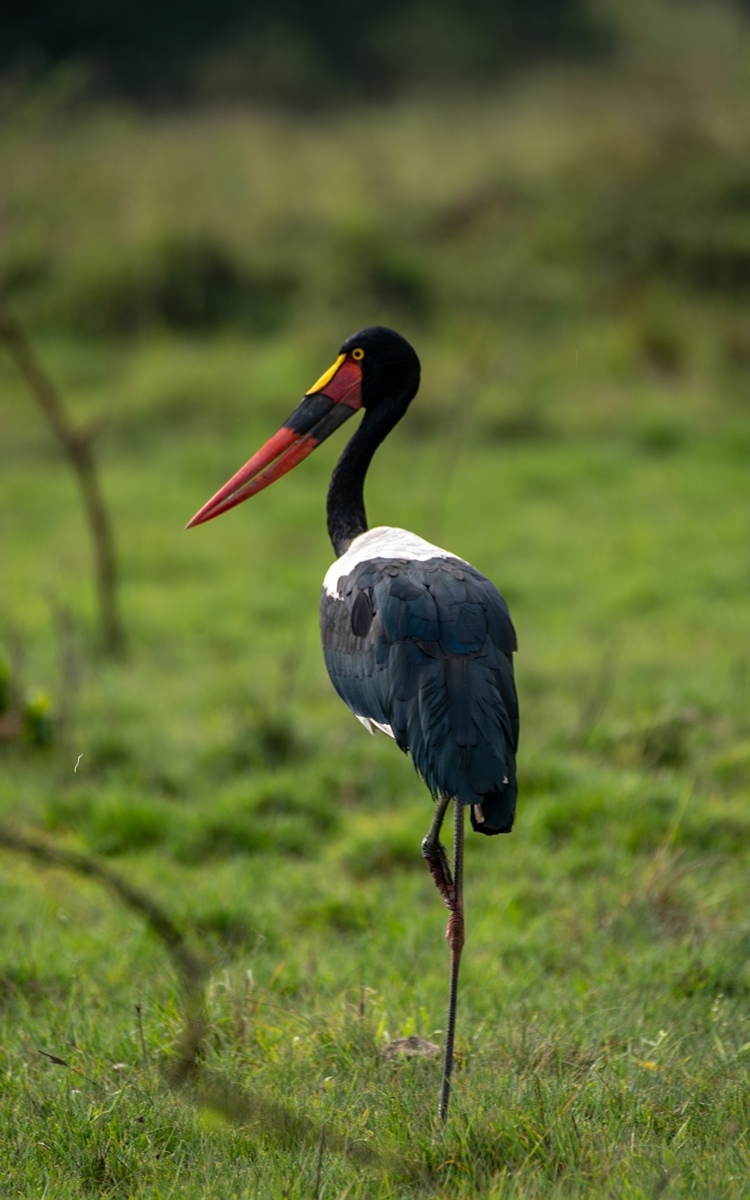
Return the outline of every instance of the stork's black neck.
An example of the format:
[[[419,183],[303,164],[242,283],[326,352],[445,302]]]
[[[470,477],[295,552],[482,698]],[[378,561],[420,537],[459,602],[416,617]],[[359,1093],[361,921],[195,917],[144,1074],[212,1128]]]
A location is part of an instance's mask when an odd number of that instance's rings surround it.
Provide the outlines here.
[[[377,408],[366,410],[361,424],[347,444],[332,474],[327,497],[327,528],[336,554],[340,557],[356,537],[367,531],[368,527],[363,495],[365,478],[373,456],[378,447],[400,418],[403,413],[382,405]]]

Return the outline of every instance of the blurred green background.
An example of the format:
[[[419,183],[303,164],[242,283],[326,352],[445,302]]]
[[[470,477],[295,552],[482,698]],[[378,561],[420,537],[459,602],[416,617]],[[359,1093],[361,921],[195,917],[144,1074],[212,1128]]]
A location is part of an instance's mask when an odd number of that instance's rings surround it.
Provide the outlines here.
[[[198,1081],[180,1099],[160,1074],[181,1030],[178,980],[161,944],[99,887],[3,852],[0,982],[4,1194],[36,1196],[746,1196],[750,1099],[750,607],[750,30],[746,5],[719,2],[555,3],[214,4],[11,4],[0,50],[0,292],[79,427],[91,429],[116,543],[127,654],[108,658],[98,646],[91,547],[72,473],[7,348],[0,347],[0,817],[4,826],[100,857],[158,900],[211,966],[203,1071],[287,1105],[325,1134],[214,1111]],[[518,824],[511,839],[468,838],[467,925],[453,1118],[445,1135],[436,1128],[438,1063],[382,1058],[390,1039],[416,1034],[441,1043],[446,968],[442,913],[418,849],[431,815],[428,793],[390,742],[368,738],[331,691],[318,645],[317,598],[331,555],[324,524],[325,485],[342,443],[329,443],[283,483],[215,523],[186,534],[183,523],[283,420],[353,330],[370,323],[392,324],[412,340],[424,364],[421,393],[372,466],[367,495],[371,523],[403,525],[473,561],[506,595],[518,630],[522,735]]]

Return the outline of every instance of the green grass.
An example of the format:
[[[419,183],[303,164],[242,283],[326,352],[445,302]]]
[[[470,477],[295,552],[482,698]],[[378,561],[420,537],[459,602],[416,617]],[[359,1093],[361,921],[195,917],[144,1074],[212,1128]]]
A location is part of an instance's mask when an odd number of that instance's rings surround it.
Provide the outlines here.
[[[167,1082],[184,1024],[179,977],[164,945],[98,883],[3,852],[0,946],[0,1189],[3,1195],[66,1197],[742,1197],[747,1193],[750,1078],[750,674],[747,350],[742,282],[700,276],[717,242],[738,272],[745,229],[730,201],[743,173],[735,78],[728,66],[689,112],[682,103],[692,76],[684,46],[655,93],[633,95],[627,63],[606,83],[581,76],[443,110],[421,104],[296,127],[288,118],[247,114],[150,121],[108,114],[3,131],[2,208],[11,233],[0,257],[41,356],[80,419],[104,419],[100,459],[121,557],[129,658],[109,663],[95,655],[89,546],[72,480],[10,362],[0,357],[0,627],[24,681],[62,701],[54,608],[70,610],[78,679],[65,740],[45,749],[14,741],[0,747],[2,824],[97,857],[160,903],[208,965],[207,1031],[197,1072],[179,1089]],[[187,534],[183,522],[281,421],[354,326],[375,319],[398,325],[413,337],[425,365],[421,396],[374,463],[366,499],[372,523],[402,524],[467,556],[507,595],[519,632],[518,680],[523,720],[518,824],[511,839],[468,838],[468,938],[462,976],[454,1098],[447,1130],[437,1127],[438,1061],[383,1058],[389,1039],[414,1034],[442,1043],[447,967],[444,914],[418,851],[431,814],[428,793],[390,742],[369,738],[331,692],[318,646],[316,597],[331,554],[323,519],[326,480],[342,442],[324,447],[286,481],[220,521]],[[124,324],[86,325],[124,261],[159,259],[166,238],[199,236],[240,264],[237,308],[199,331],[175,320],[158,284]],[[294,277],[294,286],[267,329],[257,325],[241,281]],[[691,251],[672,261],[662,247],[688,229]],[[18,281],[22,257],[42,272]]]

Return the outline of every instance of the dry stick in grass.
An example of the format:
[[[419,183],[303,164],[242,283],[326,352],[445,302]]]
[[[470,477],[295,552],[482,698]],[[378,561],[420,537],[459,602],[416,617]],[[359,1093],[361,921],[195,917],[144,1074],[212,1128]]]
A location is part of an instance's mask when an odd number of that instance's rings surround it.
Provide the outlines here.
[[[121,876],[88,856],[58,847],[0,826],[0,847],[24,854],[46,865],[60,867],[101,882],[129,908],[142,916],[168,949],[177,968],[185,997],[186,1021],[176,1060],[172,1063],[168,1074],[169,1082],[175,1085],[182,1083],[194,1070],[205,1033],[204,998],[205,965],[188,946],[181,932],[156,902]]]
[[[0,337],[50,425],[77,477],[93,542],[98,600],[101,642],[104,652],[113,655],[122,653],[125,646],[125,636],[117,601],[117,568],[112,528],[99,482],[92,431],[77,428],[66,411],[59,393],[42,367],[21,324],[0,301]]]
[[[144,1067],[149,1068],[150,1064],[146,1045],[143,1025],[142,1006],[139,1002],[135,1006],[138,1023],[139,1036],[143,1063]]]
[[[121,876],[88,856],[58,847],[0,825],[0,848],[25,855],[45,865],[62,868],[101,882],[130,909],[142,916],[168,949],[178,971],[185,997],[186,1021],[177,1056],[166,1073],[167,1083],[178,1088],[196,1075],[200,1053],[208,1029],[205,1013],[206,964],[189,948],[181,932],[156,902]],[[222,1078],[219,1074],[204,1069],[194,1085],[193,1098],[198,1104],[222,1113],[230,1120],[240,1123],[252,1120],[259,1123],[265,1133],[296,1147],[302,1141],[318,1145],[318,1156],[322,1153],[324,1130],[304,1115],[294,1113],[283,1104],[271,1098],[251,1093]],[[368,1147],[325,1129],[325,1146],[346,1154],[352,1162],[362,1166],[379,1166],[383,1169],[395,1169],[402,1165],[377,1154]],[[62,1063],[57,1057],[41,1051],[47,1057]],[[142,1051],[145,1059],[145,1044],[142,1040]]]

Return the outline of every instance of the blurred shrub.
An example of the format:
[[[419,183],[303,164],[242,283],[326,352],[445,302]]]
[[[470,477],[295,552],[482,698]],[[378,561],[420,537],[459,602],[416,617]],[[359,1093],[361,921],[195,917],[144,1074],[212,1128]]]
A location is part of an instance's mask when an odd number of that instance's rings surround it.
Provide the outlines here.
[[[228,905],[221,904],[202,912],[194,918],[194,925],[203,934],[216,941],[224,952],[231,954],[242,951],[258,940],[258,930],[254,928],[248,919],[245,901],[237,904],[237,911]]]
[[[613,821],[611,799],[601,789],[585,790],[581,788],[575,793],[560,796],[539,805],[535,818],[534,833],[541,840],[553,843],[560,843],[574,839],[590,841],[599,837]]]
[[[555,438],[556,432],[554,425],[547,415],[539,406],[521,402],[508,407],[503,411],[498,411],[480,418],[483,437],[489,442],[495,442],[505,445],[516,443],[529,443],[550,441]]]
[[[174,854],[183,861],[199,862],[216,857],[227,857],[237,854],[269,853],[308,857],[317,853],[321,840],[336,829],[339,819],[337,796],[331,780],[319,772],[311,771],[303,775],[289,774],[264,775],[254,780],[240,781],[225,790],[211,807],[199,812],[187,812],[174,841]]]
[[[374,230],[359,230],[345,233],[333,251],[334,267],[338,274],[336,290],[342,294],[340,299],[347,300],[349,292],[354,292],[358,301],[393,314],[394,319],[408,317],[425,324],[433,312],[434,295],[427,265],[419,253]]]
[[[42,688],[24,688],[7,659],[0,654],[0,745],[15,743],[39,748],[51,745],[55,741],[56,725],[52,696]]]
[[[53,795],[45,805],[44,816],[47,829],[51,832],[57,833],[83,830],[90,824],[95,805],[95,797],[91,792],[85,789],[76,788],[69,791],[61,790]]]
[[[135,799],[127,783],[115,780],[94,790],[77,788],[58,794],[48,802],[44,813],[47,827],[56,833],[73,832],[82,838],[93,852],[113,856],[136,853],[157,845],[180,861],[193,864],[243,854],[270,853],[306,857],[317,852],[322,836],[336,826],[337,810],[316,792],[308,792],[290,778],[265,779],[253,785],[230,788],[199,809],[189,805],[179,807],[151,792]]]
[[[519,787],[522,785],[524,795],[553,795],[564,792],[576,786],[576,775],[567,764],[551,759],[546,759],[538,755],[533,760],[524,762],[519,770]]]
[[[716,756],[713,763],[713,772],[716,778],[728,788],[750,788],[750,740],[739,742],[729,747]]]
[[[677,768],[685,764],[689,759],[691,742],[694,738],[696,729],[703,719],[703,715],[698,709],[685,707],[675,710],[668,709],[649,717],[629,722],[602,723],[591,733],[590,744],[618,764],[653,770]]]
[[[98,854],[115,856],[144,850],[152,846],[168,844],[171,833],[179,818],[174,809],[152,796],[134,797],[125,784],[115,784],[92,791],[89,787],[76,787],[67,792],[62,790],[49,800],[45,808],[45,820],[48,830],[57,833],[75,833],[83,837],[90,849]]]
[[[684,846],[701,854],[721,854],[729,856],[737,854],[740,848],[747,846],[750,839],[750,821],[737,816],[721,815],[710,812],[688,812],[675,836],[675,843],[680,846]]]
[[[156,802],[153,798],[134,799],[133,794],[125,793],[121,796],[113,796],[92,808],[92,821],[89,833],[93,851],[100,854],[117,855],[141,851],[151,846],[164,843],[175,820],[174,812],[165,804]]]
[[[87,770],[105,773],[111,769],[118,770],[133,763],[135,759],[133,748],[121,734],[113,730],[103,730],[97,732],[90,742],[87,755]]]
[[[7,1011],[12,1006],[19,1004],[25,1008],[42,1009],[51,1005],[57,1008],[62,1007],[76,985],[65,972],[41,974],[34,962],[23,962],[7,966],[0,972],[0,1010]]]
[[[209,749],[204,757],[203,765],[214,778],[223,779],[244,775],[248,772],[276,768],[303,760],[308,755],[308,748],[290,713],[277,713],[257,707],[233,714],[229,734]]]
[[[627,178],[614,171],[609,184],[612,189],[595,225],[592,243],[597,259],[625,285],[639,284],[653,279],[670,280],[698,291],[730,296],[750,292],[750,170],[746,163],[689,139],[683,144],[679,138],[674,146],[664,142],[659,162],[649,161]],[[661,328],[647,331],[644,349],[659,366],[669,371],[680,367],[682,347],[674,329]]]
[[[726,364],[730,369],[743,372],[750,369],[750,325],[747,320],[745,312],[741,317],[727,321],[724,333],[723,355]]]
[[[78,64],[100,88],[143,100],[175,101],[202,94],[224,99],[245,96],[310,105],[340,101],[342,95],[381,96],[417,81],[444,87],[446,82],[496,77],[518,62],[542,56],[576,55],[606,45],[601,26],[583,0],[495,0],[431,0],[382,0],[377,6],[357,0],[308,4],[301,0],[219,0],[211,4],[191,3],[181,7],[179,22],[166,0],[111,0],[106,4],[61,5],[58,0],[40,0],[35,5],[10,0],[4,12],[0,68],[27,66],[29,72],[58,64]]]
[[[288,273],[277,271],[253,271],[237,261],[219,242],[204,236],[171,237],[126,255],[117,255],[67,274],[51,297],[48,316],[56,326],[89,335],[126,336],[152,328],[164,328],[182,332],[211,332],[230,323],[256,333],[269,333],[283,325],[297,284]]]
[[[11,706],[12,689],[10,664],[4,657],[0,656],[0,714],[6,713]]]
[[[50,256],[38,250],[33,251],[22,247],[12,248],[0,271],[0,291],[11,293],[24,293],[49,282],[54,273],[54,264]]]
[[[383,820],[376,831],[358,837],[349,844],[344,854],[344,862],[350,873],[357,879],[373,878],[396,871],[405,870],[423,870],[424,866],[419,846],[419,837],[417,831],[407,825],[388,824]]]
[[[55,729],[55,723],[52,697],[42,688],[33,688],[26,694],[22,709],[22,735],[27,742],[38,747],[51,745],[54,741]]]
[[[663,457],[680,449],[685,443],[687,436],[687,430],[677,421],[667,415],[656,414],[645,419],[636,427],[636,440],[640,449],[655,457]]]
[[[607,838],[614,836],[634,853],[651,852],[663,843],[674,821],[679,803],[679,794],[667,787],[614,790],[604,782],[594,786],[583,778],[566,792],[548,797],[540,796],[535,799],[528,829],[534,840],[543,844],[591,847],[605,845]]]
[[[682,373],[687,365],[688,355],[687,336],[672,305],[662,301],[658,303],[652,301],[644,306],[639,315],[639,325],[638,336],[640,353],[646,364],[661,375],[668,376],[676,376]]]
[[[364,931],[373,927],[375,915],[372,904],[360,895],[348,893],[345,897],[331,896],[302,905],[296,915],[297,924],[303,928],[332,930],[340,934]]]
[[[689,998],[698,995],[706,995],[710,997],[739,996],[744,997],[750,994],[750,974],[747,938],[738,937],[728,958],[724,946],[712,952],[710,945],[702,955],[693,954],[686,968],[677,974],[672,985],[674,994],[681,998]]]

